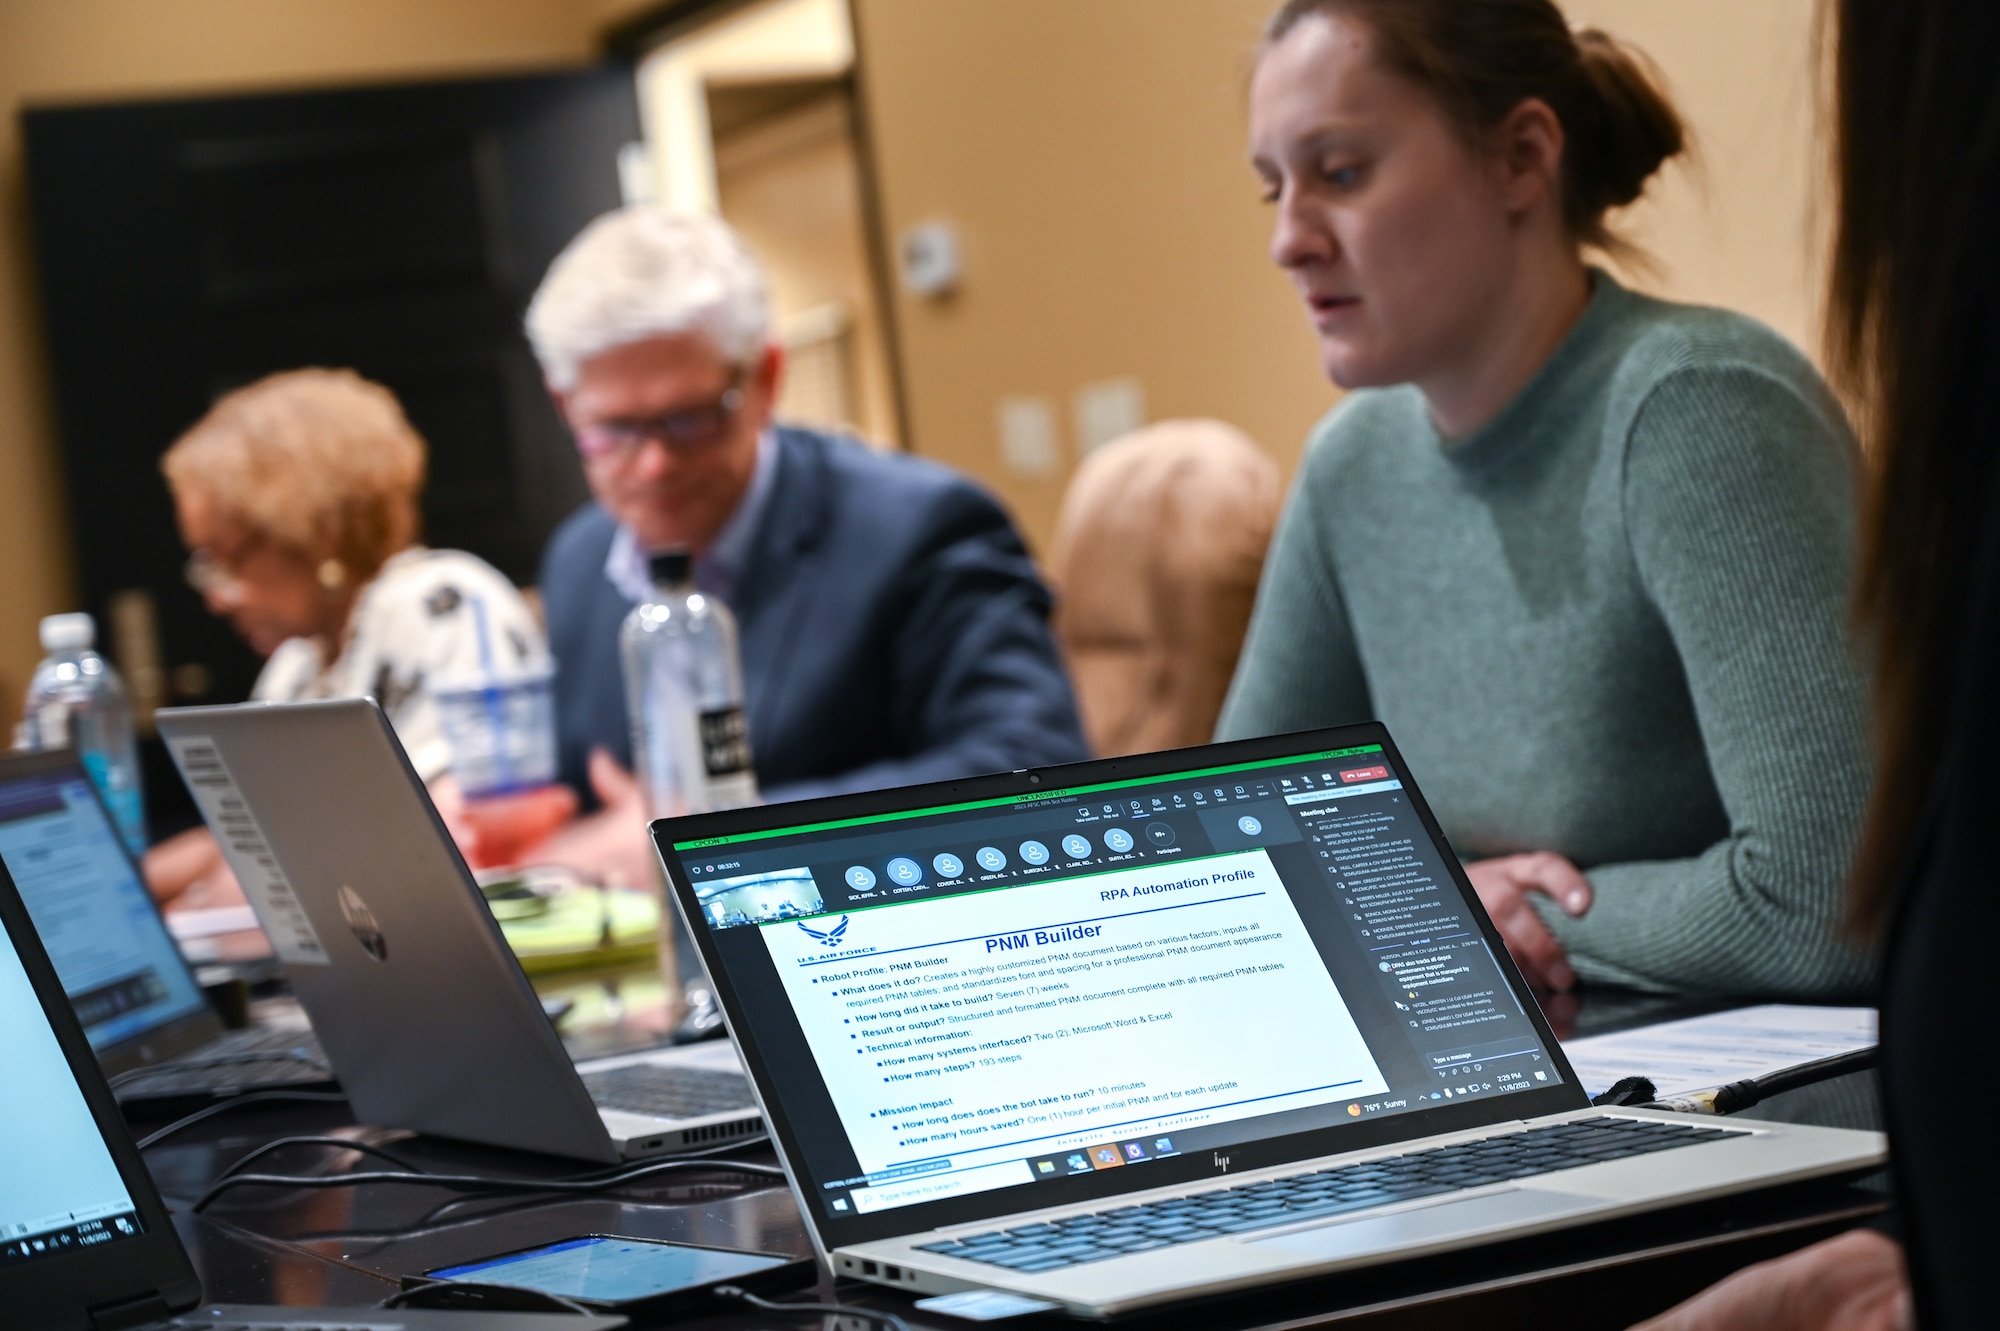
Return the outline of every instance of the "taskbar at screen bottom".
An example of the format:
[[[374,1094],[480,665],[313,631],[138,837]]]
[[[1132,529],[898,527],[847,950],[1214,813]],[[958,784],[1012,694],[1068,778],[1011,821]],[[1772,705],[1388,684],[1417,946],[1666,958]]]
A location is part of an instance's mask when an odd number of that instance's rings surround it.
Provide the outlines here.
[[[1244,1121],[1096,1140],[1027,1157],[954,1169],[950,1160],[939,1161],[934,1169],[849,1187],[841,1184],[827,1190],[827,1204],[835,1215],[864,1215],[1024,1184],[1074,1178],[1201,1152],[1220,1150],[1301,1130],[1410,1111],[1483,1095],[1503,1095],[1536,1089],[1522,1073],[1489,1073],[1485,1079],[1456,1080],[1447,1090],[1376,1095],[1326,1106],[1309,1126],[1288,1115],[1276,1115],[1269,1131],[1245,1133]],[[1276,1122],[1293,1118],[1280,1129]]]
[[[134,1209],[78,1221],[66,1218],[63,1222],[10,1226],[11,1232],[0,1234],[0,1262],[13,1263],[74,1251],[136,1236],[143,1232],[142,1220]]]

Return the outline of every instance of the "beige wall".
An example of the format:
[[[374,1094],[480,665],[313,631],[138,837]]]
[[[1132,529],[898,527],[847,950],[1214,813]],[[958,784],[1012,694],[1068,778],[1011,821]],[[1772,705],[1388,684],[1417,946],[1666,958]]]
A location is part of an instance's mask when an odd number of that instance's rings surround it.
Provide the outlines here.
[[[1655,255],[1663,270],[1658,279],[1633,274],[1632,280],[1677,299],[1722,305],[1754,315],[1817,356],[1824,236],[1816,223],[1822,160],[1811,74],[1817,0],[1675,0],[1566,0],[1565,11],[1575,20],[1597,25],[1641,48],[1659,64],[1678,104],[1691,121],[1696,145],[1695,165],[1671,167],[1629,217],[1628,232]]]
[[[955,222],[964,236],[964,289],[946,305],[897,298],[914,448],[983,476],[1012,504],[1038,548],[1045,548],[1069,467],[1041,480],[1002,469],[995,416],[1001,397],[1028,393],[1052,399],[1067,436],[1071,398],[1081,384],[1131,374],[1143,383],[1149,418],[1212,414],[1244,428],[1290,469],[1308,428],[1335,398],[1319,375],[1308,329],[1288,290],[1264,257],[1267,222],[1244,158],[1243,86],[1256,31],[1275,0],[855,0],[863,83],[889,234],[933,217]],[[1660,60],[1705,146],[1708,191],[1678,174],[1634,211],[1633,229],[1664,264],[1656,290],[1748,310],[1804,342],[1812,325],[1811,266],[1805,242],[1812,105],[1805,74],[1812,0],[1572,0],[1570,14],[1633,38]]]
[[[963,238],[963,288],[944,304],[897,298],[912,445],[995,484],[1044,551],[1069,468],[1042,480],[1002,470],[996,422],[999,399],[1024,394],[1052,399],[1067,442],[1071,399],[1081,385],[1131,374],[1143,384],[1148,416],[1220,415],[1288,461],[1334,395],[1320,377],[1308,327],[1282,280],[1264,259],[1266,224],[1245,159],[1242,102],[1248,55],[1270,0],[855,0],[858,54],[889,233],[932,218],[954,222]]]
[[[74,584],[62,509],[26,219],[18,109],[36,102],[158,96],[464,74],[585,61],[606,19],[638,7],[638,0],[0,0],[0,288],[0,726],[11,727],[28,674],[39,656],[34,627],[40,615],[73,608]]]

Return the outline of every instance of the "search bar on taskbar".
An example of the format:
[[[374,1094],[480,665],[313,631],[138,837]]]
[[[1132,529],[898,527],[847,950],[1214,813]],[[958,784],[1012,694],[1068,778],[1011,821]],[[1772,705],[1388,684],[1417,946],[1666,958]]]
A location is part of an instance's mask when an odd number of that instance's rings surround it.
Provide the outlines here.
[[[849,1194],[856,1211],[865,1214],[907,1205],[974,1193],[1034,1181],[1034,1176],[1026,1160],[1014,1160],[942,1174],[927,1175],[854,1190]]]

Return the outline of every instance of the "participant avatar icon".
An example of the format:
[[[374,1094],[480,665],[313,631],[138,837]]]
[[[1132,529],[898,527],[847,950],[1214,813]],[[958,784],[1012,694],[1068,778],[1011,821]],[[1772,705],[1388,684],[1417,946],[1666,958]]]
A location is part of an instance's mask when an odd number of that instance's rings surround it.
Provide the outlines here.
[[[1130,852],[1135,842],[1130,833],[1124,829],[1115,827],[1105,830],[1104,840],[1107,847],[1115,853]]]
[[[888,862],[887,869],[888,875],[892,881],[901,886],[912,886],[922,882],[923,874],[921,866],[915,861],[906,857],[897,857]]]
[[[1081,859],[1089,856],[1092,852],[1091,842],[1081,834],[1072,833],[1063,839],[1062,846],[1066,854],[1073,859]]]
[[[988,872],[997,872],[1005,868],[1008,860],[1003,851],[996,847],[988,846],[977,850],[975,857],[979,865]]]
[[[964,870],[964,863],[955,855],[945,852],[934,857],[932,867],[942,879],[956,879]]]
[[[1253,837],[1260,834],[1262,830],[1262,825],[1259,819],[1251,815],[1245,814],[1237,820],[1239,829],[1244,835]]]
[[[877,882],[876,875],[867,866],[855,865],[845,871],[844,878],[849,887],[856,892],[867,892],[873,890]]]
[[[1027,840],[1020,844],[1019,854],[1026,863],[1033,866],[1038,866],[1046,863],[1050,857],[1050,853],[1045,845],[1036,840]]]

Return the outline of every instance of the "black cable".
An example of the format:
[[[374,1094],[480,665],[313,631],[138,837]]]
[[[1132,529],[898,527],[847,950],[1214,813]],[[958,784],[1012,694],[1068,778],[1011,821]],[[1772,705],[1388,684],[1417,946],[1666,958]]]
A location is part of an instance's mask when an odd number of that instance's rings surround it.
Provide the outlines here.
[[[245,1186],[289,1187],[307,1189],[359,1186],[365,1184],[413,1184],[471,1193],[545,1193],[587,1194],[623,1185],[651,1175],[685,1169],[741,1173],[767,1177],[784,1177],[780,1167],[729,1161],[676,1159],[651,1162],[615,1175],[580,1179],[514,1179],[483,1176],[376,1171],[334,1175],[300,1176],[256,1174],[241,1174],[218,1179],[192,1203],[190,1210],[200,1212],[221,1193]]]
[[[376,1157],[409,1172],[423,1174],[428,1172],[422,1167],[386,1149],[343,1138],[328,1136],[291,1136],[277,1139],[246,1153],[227,1167],[217,1176],[217,1180],[237,1175],[251,1161],[289,1146],[304,1145],[320,1145]]]
[[[332,1077],[332,1070],[324,1060],[301,1050],[280,1050],[222,1056],[207,1059],[169,1062],[128,1070],[108,1079],[108,1085],[115,1090],[135,1081],[190,1072],[263,1063],[300,1063]]]
[[[760,1311],[790,1314],[817,1314],[866,1319],[895,1331],[911,1331],[907,1323],[894,1313],[860,1307],[818,1303],[786,1303],[763,1299],[737,1286],[717,1286],[712,1292],[716,1299],[742,1302]]]
[[[1749,1108],[1774,1095],[1874,1067],[1879,1060],[1879,1046],[1872,1045],[1775,1071],[1762,1077],[1747,1079],[1683,1095],[1663,1098],[1644,1107],[1706,1115],[1727,1115]]]
[[[343,1229],[308,1231],[288,1236],[293,1243],[340,1242],[351,1245],[366,1243],[398,1243],[484,1222],[492,1218],[513,1215],[540,1207],[563,1204],[565,1198],[558,1196],[529,1196],[504,1200],[488,1194],[448,1198],[406,1224],[373,1229]],[[498,1201],[487,1209],[440,1219],[454,1208]],[[686,1186],[694,1189],[709,1188],[721,1194],[732,1188],[731,1183],[695,1183]],[[380,1251],[378,1247],[354,1248],[350,1255]]]
[[[280,1100],[329,1103],[346,1102],[347,1096],[340,1092],[322,1092],[271,1090],[238,1095],[205,1107],[170,1123],[138,1141],[135,1148],[143,1151],[188,1127],[215,1115],[247,1105]]]

